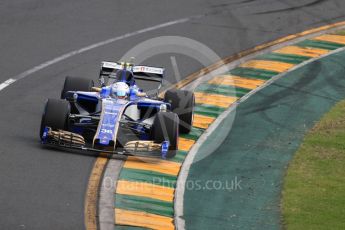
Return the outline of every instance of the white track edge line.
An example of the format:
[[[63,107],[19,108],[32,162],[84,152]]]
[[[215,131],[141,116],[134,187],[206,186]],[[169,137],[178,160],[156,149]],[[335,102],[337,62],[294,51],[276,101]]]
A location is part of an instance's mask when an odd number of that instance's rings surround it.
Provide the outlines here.
[[[164,23],[149,27],[122,35],[99,42],[70,52],[57,57],[53,59],[40,64],[13,77],[0,84],[0,91],[4,89],[15,82],[24,78],[32,74],[48,67],[55,64],[65,60],[76,55],[89,51],[93,49],[101,47],[117,41],[121,40],[141,34],[152,31],[167,27],[178,24],[181,24],[189,21],[193,19],[201,18],[204,15],[195,15],[185,18],[179,19]]]

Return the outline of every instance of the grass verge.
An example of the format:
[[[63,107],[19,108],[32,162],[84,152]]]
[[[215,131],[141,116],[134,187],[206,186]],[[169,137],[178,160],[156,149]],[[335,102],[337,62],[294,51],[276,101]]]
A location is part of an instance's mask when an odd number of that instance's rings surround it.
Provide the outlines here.
[[[282,208],[284,223],[285,227],[289,230],[298,229],[345,229],[345,100],[335,106],[331,111],[324,116],[321,120],[309,133],[305,138],[303,143],[289,166],[285,180],[282,197]]]

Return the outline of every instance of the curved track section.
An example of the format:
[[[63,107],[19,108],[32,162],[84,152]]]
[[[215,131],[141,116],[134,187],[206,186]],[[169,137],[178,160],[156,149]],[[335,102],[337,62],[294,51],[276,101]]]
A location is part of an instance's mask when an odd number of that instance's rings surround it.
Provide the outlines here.
[[[217,119],[210,127],[207,134],[203,135],[188,155],[179,178],[175,206],[178,229],[187,229],[207,229],[218,224],[224,229],[232,228],[237,229],[280,229],[282,222],[280,218],[280,198],[283,175],[289,161],[301,142],[306,131],[333,105],[344,97],[343,89],[343,65],[345,37],[333,34],[324,34],[276,49],[272,52],[256,56],[253,60],[248,61],[233,69],[227,74],[212,79],[196,88],[196,92],[204,91],[208,94],[229,95],[230,87],[238,80],[228,81],[232,78],[237,79],[231,74],[240,73],[239,69],[249,67],[250,71],[241,71],[248,80],[263,79],[264,75],[263,69],[270,71],[286,71],[286,64],[290,64],[289,71],[278,73],[246,95],[242,97]],[[188,182],[194,182],[194,188],[190,183],[183,186],[184,180],[189,171]],[[250,85],[242,85],[240,92],[246,88]],[[225,137],[220,146],[218,143],[222,136]],[[183,212],[181,201],[185,204]],[[233,123],[232,129],[227,128]],[[269,61],[270,65],[265,65]]]
[[[0,181],[2,185],[0,193],[1,226],[5,229],[84,229],[84,199],[89,177],[95,158],[90,156],[80,155],[40,148],[37,133],[44,101],[48,97],[58,97],[65,75],[76,75],[94,79],[97,75],[100,61],[118,59],[129,49],[140,42],[155,37],[165,35],[185,36],[202,42],[216,52],[221,58],[255,46],[282,36],[332,22],[344,19],[343,11],[345,4],[342,0],[319,1],[305,0],[297,2],[264,0],[250,1],[166,1],[113,1],[109,0],[97,1],[45,1],[41,0],[15,1],[4,0],[0,4],[0,27],[1,31],[0,44],[0,64],[1,70],[0,83],[25,71],[74,50],[157,25],[196,15],[201,16],[187,22],[138,34],[127,39],[123,39],[55,63],[0,91],[0,136],[1,140],[0,157]],[[176,55],[180,73],[183,77],[201,68],[200,64],[185,57]],[[167,67],[170,82],[175,82],[169,54],[147,60],[148,63]]]
[[[226,187],[209,187],[198,191],[186,190],[185,199],[185,210],[186,229],[208,229],[218,224],[221,229],[282,229],[282,222],[280,208],[281,191],[284,174],[289,162],[301,143],[306,132],[311,129],[320,118],[335,104],[344,98],[344,66],[342,62],[345,56],[343,47],[336,53],[308,64],[301,68],[289,73],[244,102],[237,107],[235,123],[232,129],[221,146],[210,156],[192,166],[188,180],[193,181],[197,179],[204,186],[209,181],[221,183]],[[202,146],[198,154],[205,154],[215,137],[211,136]],[[221,128],[230,121],[228,117],[220,124]],[[224,129],[220,128],[217,134],[223,134]],[[209,174],[203,174],[206,169]],[[226,203],[226,207],[219,205]],[[201,203],[200,199],[206,201]]]
[[[184,229],[183,201],[185,188],[187,191],[196,189],[195,194],[202,188],[197,178],[186,181],[189,168],[195,156],[199,161],[221,146],[227,133],[216,126],[228,116],[233,117],[237,105],[263,88],[271,84],[286,73],[332,53],[343,47],[345,36],[333,35],[324,33],[344,27],[345,23],[341,22],[324,27],[317,28],[283,38],[257,47],[250,51],[245,51],[246,56],[229,64],[213,71],[209,74],[202,76],[185,87],[195,92],[196,102],[193,129],[188,135],[180,135],[179,151],[177,156],[169,161],[150,161],[144,158],[131,158],[126,161],[118,177],[115,199],[115,214],[112,209],[108,216],[115,216],[116,229],[127,225],[159,229],[163,226],[167,229],[175,229],[172,224],[174,216],[177,229]],[[230,132],[232,123],[224,123],[221,127]],[[113,208],[114,199],[109,199],[107,207]],[[198,150],[205,140],[212,143],[204,146]],[[118,170],[107,167],[106,173],[110,170],[114,173]],[[189,202],[186,208],[194,207]],[[193,216],[201,210],[194,210]],[[217,205],[221,210],[226,207]],[[205,169],[207,175],[212,172]],[[182,171],[179,170],[183,161]],[[208,141],[210,134],[213,138]],[[174,192],[175,184],[177,184],[177,188]],[[200,205],[206,201],[199,201]],[[209,218],[204,215],[205,221]],[[226,58],[224,62],[228,60],[233,58]],[[106,176],[104,180],[110,180]],[[204,153],[199,155],[200,150]],[[218,213],[214,215],[222,216]],[[113,217],[108,222],[112,221]]]

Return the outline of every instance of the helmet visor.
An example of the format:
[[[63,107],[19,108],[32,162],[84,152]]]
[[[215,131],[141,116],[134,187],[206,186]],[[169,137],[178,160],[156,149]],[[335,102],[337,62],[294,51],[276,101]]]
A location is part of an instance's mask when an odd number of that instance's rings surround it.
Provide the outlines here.
[[[126,96],[126,91],[124,90],[117,90],[117,92],[116,93],[118,97],[122,97]]]

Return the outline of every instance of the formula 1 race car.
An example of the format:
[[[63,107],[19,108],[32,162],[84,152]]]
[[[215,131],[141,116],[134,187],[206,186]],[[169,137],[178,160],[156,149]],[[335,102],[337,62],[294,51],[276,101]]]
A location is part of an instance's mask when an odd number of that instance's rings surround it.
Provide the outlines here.
[[[159,156],[163,158],[170,158],[175,156],[178,148],[179,133],[189,133],[192,127],[195,98],[193,93],[185,90],[168,90],[163,98],[159,98],[159,93],[164,76],[164,69],[160,68],[144,66],[138,66],[128,63],[102,62],[101,69],[99,76],[100,87],[95,87],[92,80],[75,77],[66,77],[60,99],[48,99],[42,117],[40,131],[40,137],[43,144],[56,147],[112,154],[147,156]],[[148,85],[159,84],[154,90],[145,92],[138,86],[140,81]]]

